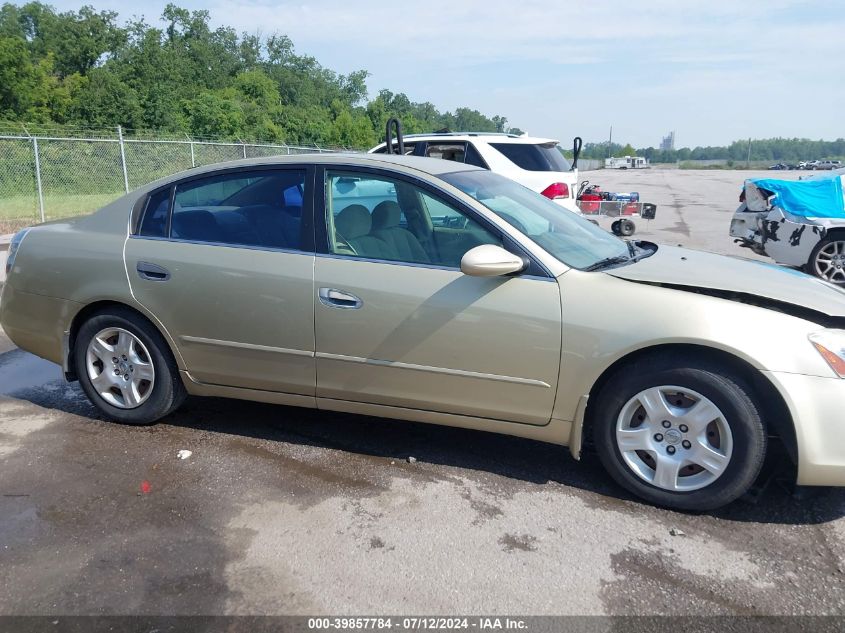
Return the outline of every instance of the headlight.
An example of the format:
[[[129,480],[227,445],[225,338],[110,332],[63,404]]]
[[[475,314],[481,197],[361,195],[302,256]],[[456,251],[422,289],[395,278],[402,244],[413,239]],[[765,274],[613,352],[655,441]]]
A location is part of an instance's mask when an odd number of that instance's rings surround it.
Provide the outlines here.
[[[7,276],[11,272],[15,257],[22,241],[30,229],[23,229],[13,236],[8,250],[5,268],[5,272]]]
[[[845,330],[825,330],[808,335],[810,341],[836,374],[841,378],[845,378]]]

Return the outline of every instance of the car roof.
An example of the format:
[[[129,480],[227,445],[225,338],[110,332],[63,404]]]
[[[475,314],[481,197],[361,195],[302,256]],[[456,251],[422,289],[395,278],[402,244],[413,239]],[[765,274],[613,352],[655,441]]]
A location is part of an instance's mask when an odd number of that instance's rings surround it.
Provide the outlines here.
[[[343,166],[364,166],[377,167],[381,164],[387,166],[393,165],[398,167],[412,170],[434,176],[450,173],[483,169],[472,165],[434,158],[388,154],[378,154],[326,152],[318,154],[311,153],[249,158],[211,164],[172,174],[138,188],[135,192],[140,194],[179,180],[233,168],[319,164],[335,164]]]

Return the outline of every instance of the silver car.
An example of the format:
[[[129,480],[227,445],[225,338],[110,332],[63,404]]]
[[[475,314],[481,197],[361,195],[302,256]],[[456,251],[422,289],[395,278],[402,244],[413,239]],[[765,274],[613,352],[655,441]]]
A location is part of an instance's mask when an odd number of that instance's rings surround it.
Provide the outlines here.
[[[753,485],[772,441],[783,444],[797,467],[798,484],[845,485],[845,292],[823,281],[773,266],[655,244],[619,240],[536,193],[487,170],[443,160],[377,155],[313,155],[240,161],[192,170],[146,185],[89,216],[42,225],[19,233],[12,242],[0,309],[1,326],[18,346],[61,365],[68,380],[78,380],[91,401],[111,419],[133,424],[154,422],[176,409],[188,394],[246,399],[485,430],[568,446],[574,459],[593,449],[616,482],[650,502],[680,509],[712,509],[735,500]]]

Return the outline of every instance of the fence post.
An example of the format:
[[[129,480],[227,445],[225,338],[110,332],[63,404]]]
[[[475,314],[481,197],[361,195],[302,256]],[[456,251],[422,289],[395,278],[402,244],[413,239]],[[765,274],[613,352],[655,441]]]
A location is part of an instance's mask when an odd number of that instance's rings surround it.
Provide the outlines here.
[[[125,188],[125,192],[128,193],[129,191],[128,174],[126,160],[125,155],[124,140],[122,132],[122,127],[118,124],[117,129],[119,140],[121,163],[124,181]]]
[[[42,184],[39,152],[38,141],[37,137],[32,137],[35,162],[35,171],[38,199],[41,222],[45,222],[45,214],[44,205]]]
[[[190,147],[191,162],[191,166],[192,168],[196,167],[195,156],[194,144],[192,138],[186,134],[186,138],[188,139]]]
[[[247,158],[247,154],[246,145],[244,142],[242,145],[243,158],[245,159]]]

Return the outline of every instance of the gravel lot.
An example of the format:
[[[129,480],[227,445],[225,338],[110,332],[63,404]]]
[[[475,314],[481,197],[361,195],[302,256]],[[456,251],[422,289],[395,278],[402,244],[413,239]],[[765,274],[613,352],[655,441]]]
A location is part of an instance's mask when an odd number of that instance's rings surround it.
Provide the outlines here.
[[[16,349],[0,334],[0,614],[845,614],[845,491],[791,488],[774,474],[763,482],[760,494],[709,515],[680,514],[643,505],[615,487],[592,456],[577,464],[563,448],[476,432],[224,400],[193,400],[165,423],[136,429],[102,421],[76,386],[63,383],[58,367]],[[590,172],[584,175],[612,190],[636,190],[659,207],[656,221],[637,225],[640,238],[746,256],[726,235],[744,172],[647,171],[639,172]],[[189,459],[176,459],[180,448],[193,451]]]

